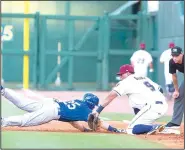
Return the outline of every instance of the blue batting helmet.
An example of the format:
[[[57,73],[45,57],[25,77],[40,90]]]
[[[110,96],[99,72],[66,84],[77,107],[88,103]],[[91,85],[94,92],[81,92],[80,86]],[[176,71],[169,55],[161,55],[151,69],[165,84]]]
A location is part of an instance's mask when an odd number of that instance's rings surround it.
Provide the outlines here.
[[[99,98],[95,95],[91,93],[86,93],[83,98],[83,99],[87,104],[90,109],[94,109],[95,106],[98,106],[99,102]]]

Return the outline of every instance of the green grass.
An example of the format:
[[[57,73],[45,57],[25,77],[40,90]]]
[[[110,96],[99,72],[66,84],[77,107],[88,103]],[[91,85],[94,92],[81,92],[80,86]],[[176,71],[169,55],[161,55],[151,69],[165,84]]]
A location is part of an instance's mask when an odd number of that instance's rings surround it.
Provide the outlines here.
[[[20,148],[24,149],[29,148],[107,148],[105,149],[112,148],[139,148],[143,149],[156,148],[166,148],[161,144],[160,144],[144,140],[131,135],[127,135],[99,133],[65,133],[59,132],[61,133],[51,132],[38,132],[16,131],[4,131],[3,130],[1,140],[2,138],[2,148]],[[19,115],[24,113],[25,112],[17,108],[6,100],[2,100],[2,106],[1,104],[2,110],[2,116]],[[110,119],[111,120],[115,120],[119,121],[126,120],[131,120],[133,116],[133,115],[129,114],[113,113],[102,113],[101,117],[105,117]],[[169,120],[169,117],[165,117],[162,121],[164,121]],[[134,140],[134,145],[133,143]]]
[[[22,149],[31,148],[107,148],[159,148],[164,148],[164,146],[160,144],[158,144],[140,139],[134,136],[128,135],[105,134],[97,134],[77,133],[79,134],[73,133],[56,133],[50,132],[52,133],[42,132],[22,132],[16,131],[12,132],[8,131],[2,133],[2,148],[24,148]],[[133,143],[134,140],[134,145]]]

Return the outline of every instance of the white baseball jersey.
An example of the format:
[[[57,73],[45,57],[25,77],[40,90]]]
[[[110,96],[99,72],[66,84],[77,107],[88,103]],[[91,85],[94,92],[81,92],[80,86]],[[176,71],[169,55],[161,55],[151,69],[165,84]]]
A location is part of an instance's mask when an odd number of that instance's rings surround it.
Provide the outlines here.
[[[166,83],[167,84],[171,84],[172,82],[172,76],[169,72],[169,62],[172,57],[171,54],[171,49],[169,49],[165,50],[161,55],[160,58],[160,62],[163,63],[164,63],[164,72]]]
[[[143,77],[147,76],[147,70],[150,62],[151,64],[152,60],[153,62],[152,57],[147,51],[143,50],[139,50],[135,52],[134,52],[131,58],[130,59],[131,63],[132,62],[134,66],[135,75],[139,76],[143,76]]]
[[[163,94],[159,91],[159,85],[153,82],[153,81],[146,77],[136,77],[134,74],[129,76],[123,80],[119,82],[118,83],[113,89],[113,90],[117,92],[117,94],[121,96],[123,95],[127,95],[129,99],[129,103],[131,107],[140,109],[143,108],[146,104],[153,104],[157,101],[161,101],[165,103],[165,98]]]

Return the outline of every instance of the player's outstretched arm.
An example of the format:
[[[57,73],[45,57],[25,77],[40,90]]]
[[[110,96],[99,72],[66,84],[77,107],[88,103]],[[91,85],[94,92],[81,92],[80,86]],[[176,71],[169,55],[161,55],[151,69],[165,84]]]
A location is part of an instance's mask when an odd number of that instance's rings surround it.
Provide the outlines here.
[[[100,120],[101,124],[100,122],[100,128],[104,129],[105,130],[110,132],[121,133],[127,133],[125,129],[118,129],[108,124],[107,122]]]
[[[82,132],[91,132],[92,130],[85,127],[78,121],[72,121],[74,122],[69,122],[73,127],[81,131]]]
[[[111,103],[111,101],[115,99],[118,95],[113,89],[109,94],[102,102],[100,105],[103,107],[105,107]]]
[[[100,107],[96,108],[98,109],[89,114],[88,119],[88,124],[90,128],[94,131],[96,131],[99,126],[99,119],[100,121],[99,117],[98,117],[101,112],[111,101],[117,97],[117,95],[116,91],[113,91],[113,89],[110,93],[105,99],[99,106]]]

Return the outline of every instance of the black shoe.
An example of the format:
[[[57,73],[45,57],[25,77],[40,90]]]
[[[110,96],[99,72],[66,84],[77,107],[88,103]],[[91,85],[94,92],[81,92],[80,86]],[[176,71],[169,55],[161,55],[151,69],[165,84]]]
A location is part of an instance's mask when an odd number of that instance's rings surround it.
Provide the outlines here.
[[[171,122],[169,122],[166,126],[166,128],[177,128],[175,129],[180,128],[180,125],[175,124]]]
[[[1,95],[3,95],[4,94],[4,90],[3,86],[0,87],[1,89]]]

